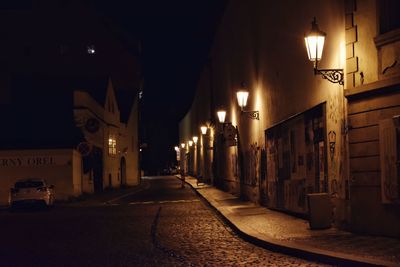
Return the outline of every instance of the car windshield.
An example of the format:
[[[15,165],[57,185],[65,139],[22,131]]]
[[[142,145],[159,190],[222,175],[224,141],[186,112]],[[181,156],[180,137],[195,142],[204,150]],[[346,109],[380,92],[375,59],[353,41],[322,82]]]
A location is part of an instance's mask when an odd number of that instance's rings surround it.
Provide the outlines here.
[[[30,180],[28,181],[24,181],[16,182],[15,184],[15,188],[25,188],[42,187],[44,185],[43,182],[44,181],[36,181]]]

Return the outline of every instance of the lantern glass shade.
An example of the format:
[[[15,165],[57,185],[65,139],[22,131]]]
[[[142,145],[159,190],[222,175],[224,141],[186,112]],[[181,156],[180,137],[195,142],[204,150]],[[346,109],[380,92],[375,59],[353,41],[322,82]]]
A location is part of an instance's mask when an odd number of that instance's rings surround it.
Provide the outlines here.
[[[243,108],[247,105],[247,101],[249,93],[249,92],[241,90],[236,93],[237,95],[237,99],[238,105],[242,108]]]
[[[204,136],[207,132],[207,127],[205,126],[201,126],[200,128],[201,130],[201,132]]]
[[[326,33],[320,30],[319,30],[315,17],[312,23],[312,28],[310,32],[305,38],[305,42],[307,50],[309,60],[312,61],[318,61],[321,59],[323,50]]]
[[[227,111],[220,110],[218,112],[217,110],[217,115],[220,123],[224,123],[225,122],[226,112]]]
[[[198,140],[198,137],[197,136],[193,136],[193,139],[192,137],[194,144],[197,144]]]
[[[175,146],[174,149],[175,151],[179,151],[179,147],[177,146]]]
[[[193,141],[191,140],[188,141],[189,146],[192,146],[193,145]]]
[[[181,148],[185,148],[186,144],[185,143],[181,143]]]

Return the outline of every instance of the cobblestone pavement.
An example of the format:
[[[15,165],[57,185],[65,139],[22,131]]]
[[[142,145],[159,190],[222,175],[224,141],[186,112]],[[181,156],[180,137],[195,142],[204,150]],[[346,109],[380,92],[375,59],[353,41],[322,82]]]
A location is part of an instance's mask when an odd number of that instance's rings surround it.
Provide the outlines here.
[[[269,251],[246,242],[237,236],[227,227],[201,202],[188,203],[162,206],[160,212],[156,237],[161,246],[168,252],[178,255],[178,266],[325,266],[321,264],[309,262],[308,261]]]
[[[310,230],[308,221],[262,207],[255,205],[254,203],[242,201],[237,197],[207,185],[197,185],[195,178],[187,177],[186,181],[219,212],[242,233],[257,237],[267,243],[277,243],[289,248],[299,248],[304,251],[316,254],[318,258],[331,257],[335,257],[335,262],[342,262],[342,264],[351,264],[347,260],[353,261],[353,264],[370,264],[382,266],[400,266],[400,240],[395,238],[390,238],[378,236],[368,236],[339,230],[333,227],[328,229],[320,230]]]
[[[6,210],[0,210],[0,266],[13,267],[45,267],[49,266],[76,267],[163,266],[322,266],[322,265],[282,254],[274,253],[246,242],[233,234],[197,196],[189,187],[181,190],[179,181],[171,177],[151,180],[149,186],[131,196],[120,198],[113,191],[109,195],[114,201],[108,202],[105,194],[98,198],[76,203],[57,205],[50,210],[22,210],[11,213]]]

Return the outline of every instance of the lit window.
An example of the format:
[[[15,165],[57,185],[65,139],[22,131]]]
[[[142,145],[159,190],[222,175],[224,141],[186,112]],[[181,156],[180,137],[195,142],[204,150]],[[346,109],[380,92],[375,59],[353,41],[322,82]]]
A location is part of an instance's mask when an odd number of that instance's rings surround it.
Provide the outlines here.
[[[109,155],[115,155],[117,154],[116,143],[116,139],[114,135],[110,135],[108,141],[108,151]]]

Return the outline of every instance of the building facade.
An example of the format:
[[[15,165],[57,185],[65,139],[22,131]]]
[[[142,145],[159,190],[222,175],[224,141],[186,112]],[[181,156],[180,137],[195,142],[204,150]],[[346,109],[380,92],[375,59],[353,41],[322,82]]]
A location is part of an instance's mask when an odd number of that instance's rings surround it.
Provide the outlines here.
[[[389,0],[297,1],[288,0],[276,2],[258,1],[246,2],[233,0],[228,3],[215,37],[208,64],[204,68],[199,80],[195,97],[191,108],[180,124],[180,142],[187,142],[194,136],[201,136],[195,153],[187,148],[188,155],[196,153],[198,175],[204,177],[218,187],[271,208],[301,215],[308,215],[307,194],[324,193],[329,194],[333,207],[332,212],[335,225],[355,231],[392,236],[400,236],[398,225],[400,221],[399,189],[397,133],[399,100],[396,92],[400,85],[399,48],[399,27],[398,2]],[[313,63],[308,60],[304,39],[315,16],[320,29],[326,33],[325,44],[318,69],[343,69],[344,84],[331,82],[313,69]],[[247,106],[240,108],[235,95],[243,86],[249,93]],[[215,113],[222,109],[226,111],[225,123],[219,123]],[[207,134],[200,134],[201,125],[207,126]]]
[[[131,98],[131,107],[128,113],[123,116],[118,103],[116,93],[113,88],[111,80],[109,80],[107,86],[103,104],[99,103],[91,97],[89,93],[85,91],[74,91],[74,118],[76,125],[83,132],[84,140],[77,147],[83,158],[83,167],[82,171],[84,184],[83,191],[88,193],[99,192],[106,188],[118,188],[122,186],[127,186],[138,185],[140,181],[139,166],[138,121],[138,98]]]

